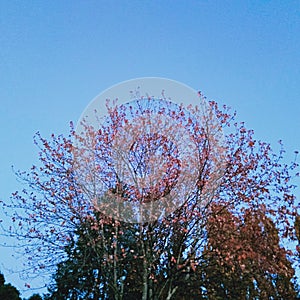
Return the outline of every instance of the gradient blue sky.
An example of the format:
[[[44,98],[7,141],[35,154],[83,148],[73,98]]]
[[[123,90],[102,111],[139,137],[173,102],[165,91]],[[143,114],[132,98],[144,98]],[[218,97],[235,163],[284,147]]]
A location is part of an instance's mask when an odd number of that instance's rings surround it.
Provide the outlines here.
[[[70,119],[76,122],[89,101],[103,90],[119,82],[137,77],[154,76],[170,78],[184,83],[204,93],[208,98],[230,106],[238,112],[238,120],[245,121],[248,127],[254,129],[256,137],[269,142],[277,149],[277,140],[282,139],[287,151],[287,161],[293,159],[295,150],[300,148],[300,1],[223,1],[31,1],[0,0],[0,155],[0,199],[7,200],[12,192],[20,187],[11,169],[11,165],[21,169],[28,169],[37,159],[37,150],[33,143],[32,137],[38,130],[46,138],[52,133],[67,133]],[[10,282],[22,290],[25,283],[6,270],[22,263],[11,258],[12,250],[0,247],[0,268]]]

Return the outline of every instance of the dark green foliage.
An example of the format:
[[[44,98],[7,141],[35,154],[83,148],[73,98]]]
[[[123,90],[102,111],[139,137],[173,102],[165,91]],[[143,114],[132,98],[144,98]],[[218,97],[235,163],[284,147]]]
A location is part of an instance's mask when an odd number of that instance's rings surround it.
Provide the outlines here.
[[[69,300],[92,299],[110,299],[118,294],[122,295],[123,299],[139,299],[141,295],[138,274],[140,260],[136,257],[138,252],[135,232],[139,229],[134,226],[124,228],[120,225],[112,224],[103,224],[99,227],[99,214],[96,215],[97,220],[88,220],[79,227],[76,232],[76,241],[73,239],[65,249],[68,259],[59,264],[54,278],[56,283],[49,289],[51,294],[50,299],[56,300],[71,299]],[[118,261],[118,268],[113,264],[113,257],[117,256],[121,258],[123,253],[125,253],[125,249],[129,254],[123,257],[122,261]],[[115,280],[114,276],[120,280],[116,286],[111,283]],[[110,246],[115,243],[119,245],[115,248]],[[116,236],[121,232],[123,233],[118,236],[118,240],[116,243]],[[123,286],[119,290],[117,287],[119,284]]]
[[[43,298],[38,294],[34,294],[27,299],[29,300],[43,300]]]
[[[15,287],[8,283],[9,284],[5,284],[5,280],[3,274],[0,273],[0,299],[3,300],[21,300],[20,295],[20,293]]]

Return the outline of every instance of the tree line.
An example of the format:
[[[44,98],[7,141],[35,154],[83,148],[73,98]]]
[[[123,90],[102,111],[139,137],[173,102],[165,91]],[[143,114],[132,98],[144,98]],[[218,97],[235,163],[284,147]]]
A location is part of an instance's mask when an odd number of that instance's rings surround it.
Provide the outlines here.
[[[33,273],[46,272],[54,274],[43,299],[113,299],[117,300],[132,299],[152,300],[173,299],[299,299],[299,291],[295,271],[299,261],[299,243],[300,231],[299,204],[294,193],[293,179],[298,176],[298,165],[295,160],[289,164],[284,163],[284,148],[276,154],[267,142],[255,141],[253,131],[247,129],[243,123],[238,123],[227,107],[220,109],[215,102],[210,102],[210,110],[205,119],[196,116],[200,109],[166,106],[161,112],[174,119],[188,134],[195,150],[183,159],[178,150],[181,146],[172,142],[165,131],[164,137],[148,130],[153,127],[150,119],[143,120],[146,130],[134,136],[139,129],[128,127],[135,108],[113,106],[109,108],[109,121],[97,130],[85,123],[83,134],[78,134],[72,126],[69,137],[52,135],[49,141],[37,134],[35,142],[39,148],[40,165],[33,165],[29,172],[17,172],[18,177],[28,186],[22,191],[14,193],[10,204],[2,201],[2,207],[11,218],[12,225],[4,230],[24,244],[24,253],[28,258],[28,267]],[[155,203],[160,199],[164,199],[163,214],[151,219],[151,210],[143,211],[143,222],[127,222],[126,217],[132,220],[144,205]],[[160,173],[153,169],[153,158],[163,153],[164,157],[158,159],[164,175],[159,179]],[[225,130],[224,144],[217,143],[219,126]],[[139,107],[138,115],[146,115],[149,108]],[[210,122],[212,113],[217,117],[218,123]],[[186,174],[185,181],[180,177],[184,166]],[[173,129],[164,125],[170,132],[170,138],[174,134]],[[122,136],[118,133],[122,130],[131,136]],[[180,198],[180,205],[174,206],[176,198]],[[131,147],[121,147],[132,140]],[[2,284],[5,290],[12,288]]]

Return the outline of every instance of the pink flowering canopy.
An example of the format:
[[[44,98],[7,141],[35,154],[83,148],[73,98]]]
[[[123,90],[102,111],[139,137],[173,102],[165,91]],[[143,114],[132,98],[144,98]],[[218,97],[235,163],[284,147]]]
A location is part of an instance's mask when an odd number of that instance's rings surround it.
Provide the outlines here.
[[[206,183],[202,190],[202,202],[206,203],[213,194],[224,167],[224,152],[222,130],[210,106],[200,94],[183,84],[165,79],[153,78],[145,78],[122,83],[101,94],[88,106],[77,127],[77,146],[74,150],[76,161],[77,178],[84,189],[86,195],[96,208],[106,215],[123,221],[135,223],[145,223],[170,214],[199,192],[199,165],[207,169]],[[210,154],[210,164],[205,166],[206,156]],[[114,95],[114,99],[108,99],[106,94]],[[196,102],[185,106],[182,102]],[[133,86],[135,93],[131,90]]]

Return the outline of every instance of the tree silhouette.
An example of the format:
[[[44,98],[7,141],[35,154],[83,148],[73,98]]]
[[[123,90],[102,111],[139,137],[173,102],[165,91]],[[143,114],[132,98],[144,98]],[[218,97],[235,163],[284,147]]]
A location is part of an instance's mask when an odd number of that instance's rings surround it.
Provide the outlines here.
[[[6,284],[5,285],[5,280],[4,275],[0,273],[0,299],[3,300],[21,300],[20,296],[20,292],[13,286],[10,283]]]
[[[38,294],[34,294],[27,299],[29,300],[43,300],[42,296],[41,296]]]

